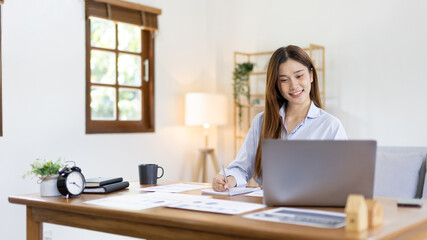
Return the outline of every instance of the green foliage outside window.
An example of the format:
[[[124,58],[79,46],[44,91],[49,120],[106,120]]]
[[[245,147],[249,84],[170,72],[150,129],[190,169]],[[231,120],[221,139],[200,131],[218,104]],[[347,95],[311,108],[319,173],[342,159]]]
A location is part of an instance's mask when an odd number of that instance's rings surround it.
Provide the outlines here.
[[[115,31],[115,26],[114,22],[109,21],[100,19],[91,19],[91,46],[103,48],[114,49],[116,44]]]
[[[122,51],[126,51],[138,53],[141,52],[141,29],[138,27],[126,24],[118,24],[118,30],[119,42],[118,49]]]
[[[138,121],[142,119],[141,112],[141,91],[139,90],[125,89],[119,89],[119,120],[123,120],[125,121],[127,120]]]
[[[141,86],[141,58],[142,57],[129,54],[119,54],[118,65],[118,81],[120,85],[135,86]]]
[[[92,110],[91,111],[91,119],[96,120],[115,120],[116,116],[115,111],[115,105],[116,101],[115,96],[115,89],[111,87],[91,87],[91,102],[90,106]]]

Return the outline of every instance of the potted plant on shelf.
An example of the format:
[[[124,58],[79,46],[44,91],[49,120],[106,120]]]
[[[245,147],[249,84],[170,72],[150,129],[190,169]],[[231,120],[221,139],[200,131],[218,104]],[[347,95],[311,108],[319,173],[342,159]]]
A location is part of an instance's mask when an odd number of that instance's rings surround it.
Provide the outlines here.
[[[244,103],[245,102],[249,104],[250,98],[249,72],[250,73],[252,71],[254,64],[250,62],[246,62],[242,63],[236,64],[236,66],[233,73],[233,93],[234,101],[238,109],[239,126],[241,125],[242,119],[242,107]]]
[[[61,195],[58,190],[57,185],[57,181],[59,169],[66,166],[66,164],[62,162],[61,158],[57,158],[59,159],[55,162],[51,161],[47,161],[43,159],[37,159],[30,165],[31,169],[24,174],[24,178],[30,175],[34,175],[39,178],[38,182],[40,185],[40,196],[57,196]]]

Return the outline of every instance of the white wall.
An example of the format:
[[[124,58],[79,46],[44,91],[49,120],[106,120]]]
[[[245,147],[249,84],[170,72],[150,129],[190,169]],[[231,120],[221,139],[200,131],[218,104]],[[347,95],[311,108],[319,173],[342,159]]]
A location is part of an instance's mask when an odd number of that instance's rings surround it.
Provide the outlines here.
[[[191,180],[191,165],[197,160],[197,147],[202,146],[202,131],[184,126],[184,94],[193,91],[225,92],[232,102],[233,51],[253,52],[273,50],[289,44],[304,46],[315,43],[326,47],[326,85],[327,110],[342,120],[350,138],[357,139],[370,138],[377,139],[380,145],[427,145],[426,132],[427,112],[424,108],[427,70],[425,62],[427,33],[422,28],[427,19],[424,13],[427,3],[421,0],[377,1],[306,0],[300,1],[262,0],[151,0],[138,2],[163,9],[163,13],[159,18],[160,29],[156,42],[156,88],[155,92],[156,132],[145,134],[107,134],[85,135],[85,89],[84,0],[19,0],[7,1],[2,8],[3,60],[3,126],[4,137],[0,137],[0,161],[5,166],[1,178],[0,209],[3,217],[0,221],[0,233],[3,239],[25,239],[25,210],[23,206],[8,204],[7,196],[39,191],[34,179],[21,180],[21,175],[29,168],[29,164],[37,157],[54,159],[60,156],[76,161],[87,176],[100,175],[119,175],[128,180],[137,180],[137,163],[152,162],[165,166],[165,178],[175,180]],[[230,103],[229,126],[218,128],[218,137],[214,134],[211,143],[217,146],[219,159],[228,162],[233,158],[232,109]],[[54,239],[124,239],[86,231],[48,225],[44,229],[51,232]]]
[[[214,91],[214,69],[210,66],[211,52],[208,42],[207,21],[205,15],[207,5],[206,1],[191,0],[179,1],[146,1],[142,3],[163,9],[163,13],[159,18],[160,29],[156,41],[155,123],[156,133],[127,134],[85,134],[85,21],[83,0],[20,0],[7,2],[2,6],[3,62],[3,129],[4,137],[0,137],[0,157],[1,163],[8,166],[0,177],[1,190],[0,199],[1,218],[0,223],[0,234],[2,239],[25,239],[25,210],[24,206],[8,204],[7,196],[40,191],[35,179],[21,179],[22,174],[29,169],[29,164],[38,157],[54,160],[60,156],[76,162],[82,169],[86,176],[121,176],[130,181],[138,179],[137,164],[142,163],[157,163],[165,168],[165,179],[180,180],[192,180],[191,167],[197,159],[197,149],[203,146],[203,130],[184,126],[184,94],[193,91]],[[95,234],[47,225],[44,231],[51,232],[53,239],[67,239],[67,235],[59,233],[67,232],[70,239],[88,239],[113,238]]]
[[[217,3],[216,15],[209,20],[212,25],[217,25],[216,32],[218,37],[216,57],[216,67],[219,91],[227,92],[232,102],[231,76],[232,77],[233,51],[252,52],[273,51],[282,46],[292,44],[306,47],[311,43],[326,46],[326,110],[338,117],[342,122],[350,139],[376,139],[379,145],[396,146],[427,146],[427,118],[426,104],[427,100],[427,67],[426,63],[427,49],[427,32],[422,29],[427,20],[427,2],[420,0],[379,0],[371,1],[313,0],[295,1],[269,0],[265,1],[253,0],[223,0]],[[232,125],[218,134],[226,140],[218,144],[219,152],[231,162],[233,154]]]

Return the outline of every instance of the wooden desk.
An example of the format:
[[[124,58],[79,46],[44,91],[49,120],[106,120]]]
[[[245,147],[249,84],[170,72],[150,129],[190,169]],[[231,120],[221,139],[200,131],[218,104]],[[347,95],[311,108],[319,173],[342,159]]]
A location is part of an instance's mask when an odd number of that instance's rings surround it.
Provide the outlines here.
[[[161,207],[137,211],[115,209],[85,204],[84,201],[126,194],[142,194],[138,189],[140,185],[132,182],[130,189],[106,195],[96,195],[84,194],[79,197],[67,199],[60,197],[42,197],[38,194],[32,194],[8,197],[10,203],[27,205],[27,240],[33,239],[42,240],[43,222],[93,230],[121,235],[151,239],[365,239],[373,237],[375,239],[425,239],[427,235],[427,203],[424,199],[424,208],[397,208],[395,199],[389,198],[377,198],[384,205],[384,226],[360,233],[347,232],[344,228],[336,229],[323,229],[278,223],[252,220],[244,218],[240,215],[233,216],[176,209]],[[261,198],[241,196],[228,197],[220,196],[214,196],[217,198],[248,202],[261,203]],[[322,210],[344,211],[340,208],[324,208]],[[175,181],[161,181],[160,185],[175,183]],[[200,190],[186,192],[192,194],[200,194]]]

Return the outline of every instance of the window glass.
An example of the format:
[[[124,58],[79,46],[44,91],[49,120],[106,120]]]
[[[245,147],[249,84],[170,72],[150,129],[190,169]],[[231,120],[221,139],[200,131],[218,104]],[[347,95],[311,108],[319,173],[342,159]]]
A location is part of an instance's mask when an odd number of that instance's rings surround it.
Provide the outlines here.
[[[120,85],[135,86],[141,86],[141,57],[136,55],[126,54],[119,54],[118,61],[118,82]]]
[[[139,27],[127,24],[123,24],[119,23],[118,26],[118,50],[123,51],[127,51],[131,52],[140,53],[141,51],[141,28]]]
[[[111,52],[95,50],[92,50],[91,53],[91,82],[96,83],[115,84],[116,74],[115,70],[116,66],[115,61],[116,63],[116,54]]]
[[[115,88],[111,87],[105,87],[93,86],[90,93],[91,99],[90,108],[91,106],[91,119],[96,120],[116,120],[116,93]]]
[[[96,47],[112,49],[115,49],[116,45],[115,22],[94,18],[92,19],[91,20],[91,46]]]
[[[119,88],[119,101],[118,105],[119,109],[119,120],[123,120],[124,121],[129,120],[138,121],[142,119],[141,108],[141,90],[137,89]]]

